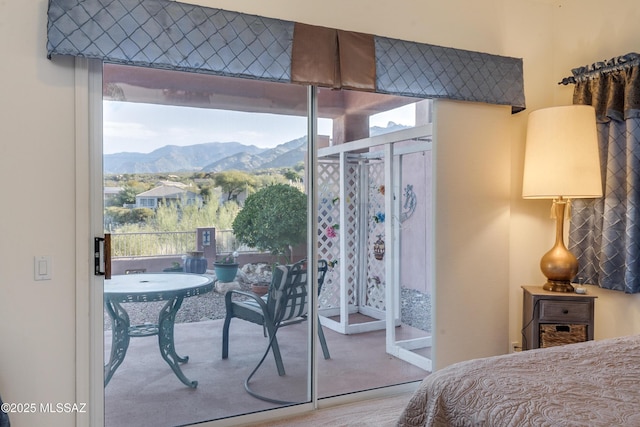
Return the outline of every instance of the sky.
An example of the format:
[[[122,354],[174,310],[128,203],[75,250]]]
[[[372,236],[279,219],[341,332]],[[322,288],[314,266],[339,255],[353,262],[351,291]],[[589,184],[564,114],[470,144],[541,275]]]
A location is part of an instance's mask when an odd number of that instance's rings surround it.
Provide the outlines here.
[[[307,132],[306,117],[298,117],[269,114],[246,113],[230,111],[113,101],[103,101],[103,130],[104,154],[127,152],[148,153],[162,146],[171,145],[185,146],[211,142],[238,142],[263,148],[272,147],[304,136]],[[372,117],[370,125],[385,127],[389,121],[413,126],[414,112],[409,108],[402,108],[395,111]],[[323,135],[331,135],[331,120],[320,119],[318,125],[318,134]]]

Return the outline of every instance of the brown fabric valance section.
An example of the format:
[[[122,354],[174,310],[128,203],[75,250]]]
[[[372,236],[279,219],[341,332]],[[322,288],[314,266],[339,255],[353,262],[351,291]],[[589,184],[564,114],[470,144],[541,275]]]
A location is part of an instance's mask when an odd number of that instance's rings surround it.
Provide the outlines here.
[[[376,77],[375,71],[376,67],[374,39],[373,35],[345,31],[299,23],[295,23],[292,48],[291,71],[292,82],[339,88],[369,91],[375,91]]]
[[[339,78],[338,57],[337,37],[334,30],[327,28],[295,23],[291,57],[291,81],[306,84],[316,84],[322,86],[338,87]]]
[[[573,104],[593,105],[596,110],[596,115],[599,122],[606,122],[610,120],[621,121],[630,118],[640,118],[640,55],[633,53],[626,55],[572,70],[573,76],[563,80],[563,84],[575,83],[573,98]]]
[[[376,64],[374,40],[373,35],[338,30],[338,39],[340,63],[341,83],[343,88],[367,91],[376,91]]]

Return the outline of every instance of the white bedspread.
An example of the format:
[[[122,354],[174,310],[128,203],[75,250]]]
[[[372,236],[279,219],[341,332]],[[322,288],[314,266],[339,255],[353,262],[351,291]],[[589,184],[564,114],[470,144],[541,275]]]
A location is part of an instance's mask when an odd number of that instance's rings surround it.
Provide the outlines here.
[[[640,426],[640,335],[535,350],[457,363],[427,376],[401,415],[398,426],[486,426],[491,427],[510,426]]]

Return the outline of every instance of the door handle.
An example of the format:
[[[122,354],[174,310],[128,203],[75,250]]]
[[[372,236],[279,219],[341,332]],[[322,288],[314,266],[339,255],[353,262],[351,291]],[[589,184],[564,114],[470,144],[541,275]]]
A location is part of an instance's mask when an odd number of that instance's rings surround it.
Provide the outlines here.
[[[111,237],[109,233],[105,233],[104,238],[98,237],[94,238],[94,275],[105,276],[105,280],[111,279]]]

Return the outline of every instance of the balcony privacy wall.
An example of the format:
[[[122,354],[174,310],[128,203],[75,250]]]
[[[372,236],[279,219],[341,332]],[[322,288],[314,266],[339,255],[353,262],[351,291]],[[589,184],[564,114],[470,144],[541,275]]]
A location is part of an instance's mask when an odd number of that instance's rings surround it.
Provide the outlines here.
[[[315,26],[164,0],[49,0],[47,42],[48,56],[67,55],[98,59],[113,63],[291,83],[313,84],[318,86],[359,90],[423,98],[444,98],[512,106],[512,112],[525,109],[522,59],[443,47]]]

